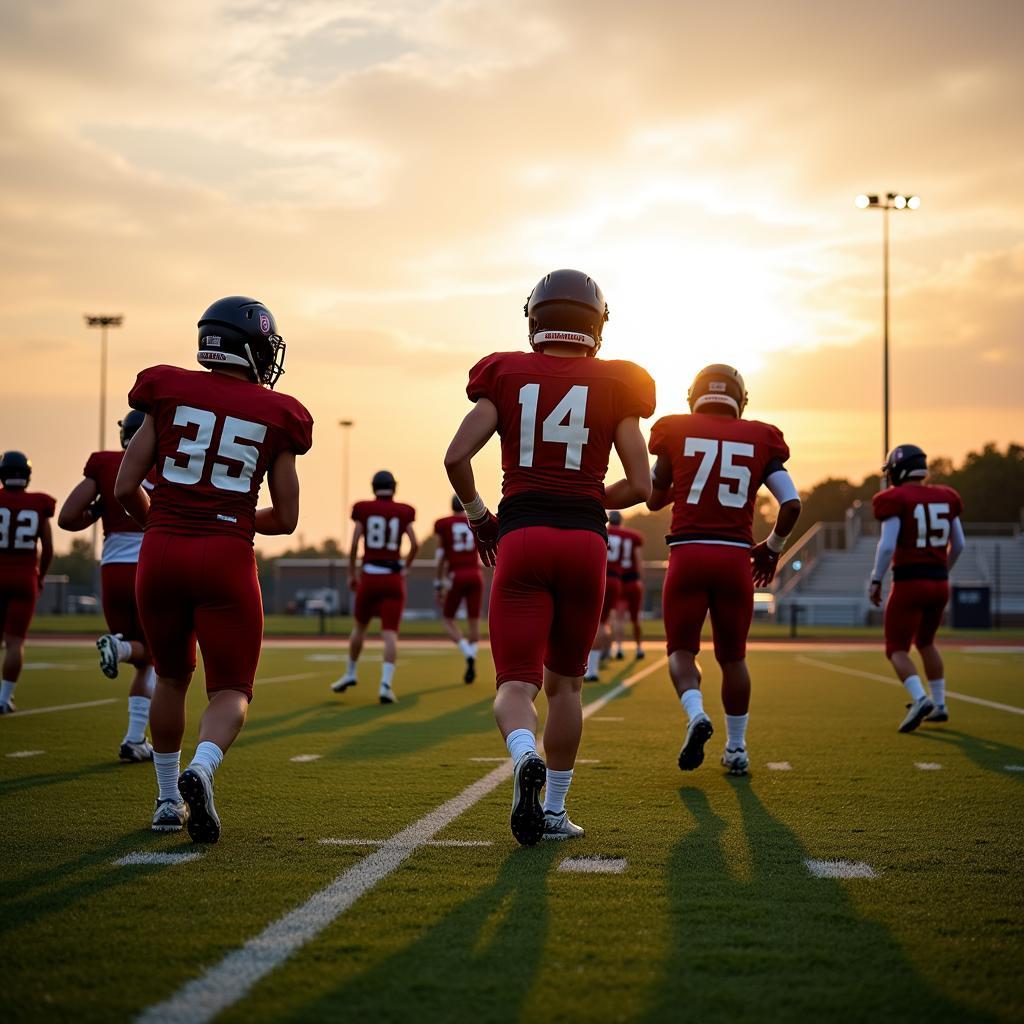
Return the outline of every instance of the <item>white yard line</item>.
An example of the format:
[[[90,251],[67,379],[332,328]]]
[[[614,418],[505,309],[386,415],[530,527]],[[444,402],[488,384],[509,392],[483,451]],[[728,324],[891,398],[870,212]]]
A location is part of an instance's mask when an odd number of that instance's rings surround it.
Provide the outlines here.
[[[198,1024],[209,1021],[244,997],[257,983],[315,937],[358,900],[399,867],[412,853],[511,777],[511,764],[507,761],[393,837],[290,912],[268,925],[264,930],[195,979],[185,984],[170,998],[147,1009],[136,1019],[144,1024]],[[585,719],[668,663],[664,657],[630,677],[583,709]]]
[[[902,688],[902,684],[896,679],[891,677],[838,665],[797,654],[796,660],[800,662],[843,674],[870,679]],[[988,700],[946,689],[946,696],[967,702],[1011,713],[1024,715],[1024,708]]]
[[[389,840],[378,839],[331,838],[324,838],[317,841],[322,845],[345,846],[384,846]],[[431,840],[421,845],[432,847],[458,848],[467,847],[489,847],[493,845],[493,841],[475,840]]]
[[[108,698],[99,700],[87,702],[37,708],[32,708],[24,710],[18,710],[13,716],[0,716],[4,721],[12,718],[19,719],[27,716],[45,713],[50,713],[89,708],[118,702],[119,698]]]
[[[325,671],[311,671],[309,672],[299,673],[287,675],[274,676],[263,678],[257,678],[254,685],[262,685],[306,679],[324,675],[329,673]]]

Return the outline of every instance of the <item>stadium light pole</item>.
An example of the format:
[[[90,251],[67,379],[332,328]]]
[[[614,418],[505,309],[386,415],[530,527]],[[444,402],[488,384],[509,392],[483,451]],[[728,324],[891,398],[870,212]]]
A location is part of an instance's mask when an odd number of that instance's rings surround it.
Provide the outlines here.
[[[861,194],[856,197],[855,204],[859,209],[877,209],[882,211],[883,217],[883,464],[890,449],[890,352],[889,329],[889,216],[890,210],[917,210],[920,205],[920,196],[888,192],[883,195],[877,194]]]
[[[342,513],[341,546],[343,551],[347,551],[348,535],[349,479],[350,449],[350,437],[351,429],[354,425],[354,421],[349,419],[342,419],[337,422],[342,431]]]

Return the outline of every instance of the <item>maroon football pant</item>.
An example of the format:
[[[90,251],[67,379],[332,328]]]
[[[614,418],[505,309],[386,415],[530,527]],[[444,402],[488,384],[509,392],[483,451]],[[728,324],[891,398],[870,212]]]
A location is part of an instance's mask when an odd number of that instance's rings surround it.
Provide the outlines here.
[[[362,571],[355,598],[354,618],[362,626],[368,625],[373,618],[380,616],[382,630],[398,632],[406,598],[405,578],[400,573],[372,574]]]
[[[158,676],[183,678],[195,671],[197,639],[203,655],[207,691],[239,690],[250,699],[261,650],[263,627],[262,601],[253,548],[244,538],[224,535],[195,537],[147,531],[142,544],[136,580],[138,611]]]
[[[477,569],[466,569],[453,572],[450,586],[445,596],[443,607],[443,617],[451,619],[457,614],[460,604],[465,601],[467,618],[476,619],[480,618],[483,586],[482,573]]]
[[[102,600],[103,612],[109,631],[115,634],[119,634],[127,641],[144,642],[144,634],[137,610],[136,589],[137,563],[112,563],[101,566]]]
[[[26,566],[0,567],[0,624],[3,634],[24,639],[27,635],[34,613],[38,592],[38,575],[35,566]]]
[[[601,624],[605,624],[608,620],[612,611],[616,608],[620,598],[622,585],[619,577],[607,575],[606,578],[605,591],[600,620]]]
[[[622,581],[620,597],[620,606],[626,610],[632,622],[637,622],[639,618],[642,604],[644,589],[641,580]]]
[[[887,658],[896,652],[909,652],[912,643],[919,648],[932,645],[950,595],[948,582],[944,580],[904,580],[892,583],[884,614],[884,629]]]
[[[571,530],[542,526],[529,526],[509,532],[500,540],[489,605],[489,634],[498,685],[513,679],[542,687],[544,667],[563,676],[579,677],[584,674],[587,658],[599,627],[605,588],[607,543],[598,533],[587,530]]]
[[[694,543],[672,546],[663,592],[663,613],[669,654],[681,649],[696,654],[700,651],[701,631],[706,617],[710,611],[715,657],[720,663],[737,661],[745,658],[746,644],[753,613],[753,586],[749,548],[719,544]]]

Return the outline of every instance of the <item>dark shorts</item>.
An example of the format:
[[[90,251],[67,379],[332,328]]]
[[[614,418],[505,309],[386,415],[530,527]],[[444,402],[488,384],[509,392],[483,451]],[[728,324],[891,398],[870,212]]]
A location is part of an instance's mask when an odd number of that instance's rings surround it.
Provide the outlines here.
[[[373,618],[380,616],[382,629],[398,632],[406,598],[405,578],[401,573],[371,574],[362,571],[356,593],[354,617],[361,626],[367,626]]]
[[[482,573],[476,569],[467,569],[454,572],[444,599],[443,610],[443,617],[450,619],[455,617],[462,602],[465,600],[467,619],[479,619],[481,610],[483,586]]]
[[[101,566],[102,600],[103,612],[109,631],[115,634],[121,634],[124,639],[130,641],[144,642],[144,634],[138,612],[136,598],[137,563],[111,563]]]
[[[706,616],[710,613],[716,659],[720,662],[738,661],[745,657],[746,644],[753,613],[753,585],[749,548],[717,544],[692,543],[672,547],[663,591],[663,612],[669,654],[681,649],[696,654],[700,651],[701,632]]]
[[[3,634],[23,639],[27,636],[34,613],[38,592],[38,575],[35,566],[15,566],[11,567],[0,567],[0,624]]]
[[[919,648],[929,646],[933,643],[949,597],[949,586],[947,580],[905,580],[892,583],[884,614],[884,627],[886,655],[890,656],[896,652],[909,652],[912,643]]]
[[[227,536],[193,537],[149,531],[143,540],[136,578],[136,595],[139,615],[158,676],[184,679],[195,670],[197,640],[203,656],[207,691],[236,690],[244,693],[250,701],[261,650],[263,627],[262,601],[253,548],[244,538]]]
[[[544,667],[563,676],[582,677],[599,626],[604,597],[608,543],[598,532],[582,529],[561,529],[545,526],[530,526],[516,529],[500,538],[489,608],[489,634],[498,685],[514,679],[542,687]]]

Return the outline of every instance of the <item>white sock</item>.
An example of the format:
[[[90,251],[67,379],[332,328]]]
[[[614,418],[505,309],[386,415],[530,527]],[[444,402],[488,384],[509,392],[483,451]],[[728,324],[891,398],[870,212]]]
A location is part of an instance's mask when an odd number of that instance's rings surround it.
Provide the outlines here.
[[[130,642],[126,641],[119,635],[115,635],[115,645],[118,663],[126,661],[131,657],[132,653]]]
[[[537,753],[536,740],[534,733],[528,729],[515,729],[506,738],[506,744],[512,760],[515,764],[526,752]]]
[[[382,664],[381,683],[381,688],[390,688],[391,686],[396,664],[385,662]]]
[[[189,767],[198,766],[202,768],[212,777],[224,758],[224,752],[214,743],[210,741],[204,741],[199,743]]]
[[[623,644],[619,643],[616,646],[615,651],[616,657],[624,654]]]
[[[473,642],[468,644],[469,652],[468,656],[475,659],[477,656],[478,647],[478,643]]]
[[[592,650],[588,656],[586,675],[593,676],[598,674],[600,665],[600,651],[596,650]]]
[[[702,694],[700,690],[692,688],[683,692],[680,698],[680,702],[690,721],[699,715],[704,713]]]
[[[356,674],[357,662],[351,659],[349,659],[347,663],[347,667],[345,675],[345,679],[356,679]]]
[[[14,694],[16,683],[11,681],[3,680],[0,684],[0,703],[6,703],[12,699]]]
[[[150,698],[141,696],[130,696],[128,700],[129,718],[128,730],[124,738],[125,742],[139,743],[145,741],[145,732],[148,721],[150,704]]]
[[[149,666],[145,684],[148,698],[152,698],[157,679],[157,675],[154,666]]]
[[[468,659],[475,656],[472,651],[472,646],[465,638],[459,640],[458,645],[464,657]]]
[[[929,680],[932,700],[937,705],[945,705],[945,690],[946,684],[944,678]]]
[[[168,753],[153,752],[153,761],[158,783],[158,799],[179,802],[181,798],[178,788],[178,777],[180,773],[180,749],[178,752]]]
[[[745,749],[745,736],[749,718],[749,714],[738,715],[734,716],[726,714],[725,718],[727,733],[727,741],[726,746],[730,749],[742,748]]]
[[[547,812],[561,813],[565,808],[565,801],[573,776],[573,770],[556,770],[548,769],[543,809]]]
[[[925,691],[919,676],[915,674],[906,678],[903,683],[913,701],[916,701],[925,696]]]

